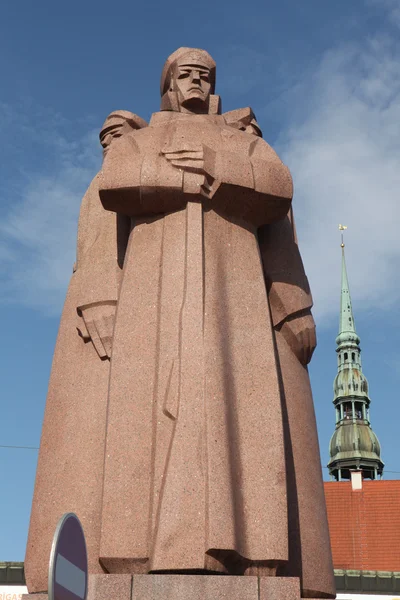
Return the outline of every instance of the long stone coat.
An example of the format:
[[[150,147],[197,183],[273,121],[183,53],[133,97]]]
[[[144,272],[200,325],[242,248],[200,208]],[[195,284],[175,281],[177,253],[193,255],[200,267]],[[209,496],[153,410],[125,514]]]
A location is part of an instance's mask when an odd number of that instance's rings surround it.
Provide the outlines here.
[[[91,572],[204,571],[251,574],[282,574],[301,577],[303,595],[318,597],[335,594],[314,411],[307,370],[298,361],[277,329],[284,319],[309,310],[312,302],[297,246],[289,209],[291,182],[286,169],[266,142],[225,126],[221,117],[203,117],[207,144],[219,154],[241,152],[251,163],[258,190],[237,191],[235,173],[216,203],[182,200],[175,172],[167,172],[167,189],[159,204],[164,165],[159,151],[185,129],[175,126],[175,115],[155,114],[149,128],[124,137],[113,145],[106,159],[100,181],[96,178],[88,192],[95,209],[82,213],[80,227],[88,252],[73,276],[62,319],[53,366],[42,439],[26,563],[29,591],[44,590],[46,573],[40,560],[49,550],[56,521],[64,511],[74,510],[82,520],[88,541]],[[102,300],[118,300],[111,366],[76,334],[76,307]],[[106,207],[135,218],[121,270],[128,219],[123,217],[118,244],[116,216],[100,207],[98,187]],[[159,161],[155,183],[150,161]],[[267,189],[272,177],[276,188]],[[216,125],[221,135],[210,132]]]
[[[124,219],[104,210],[99,199],[98,180],[96,175],[82,201],[78,228],[77,257],[63,309],[54,355],[43,424],[25,562],[25,573],[29,592],[47,591],[47,571],[52,538],[59,518],[66,512],[76,512],[84,525],[88,551],[90,572],[104,573],[98,559],[99,553],[105,435],[110,362],[100,359],[91,342],[85,342],[79,332],[85,328],[77,309],[92,303],[102,301],[117,302],[122,271],[123,255],[129,233],[130,219]]]

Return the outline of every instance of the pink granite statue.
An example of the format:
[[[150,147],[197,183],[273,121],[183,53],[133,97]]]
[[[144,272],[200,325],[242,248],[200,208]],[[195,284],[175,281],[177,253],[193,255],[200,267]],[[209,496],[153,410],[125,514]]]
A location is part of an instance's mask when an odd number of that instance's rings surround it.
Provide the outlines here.
[[[260,129],[250,108],[221,114],[219,98],[214,95],[215,63],[206,51],[181,47],[168,58],[161,77],[161,111],[152,115],[149,125],[129,112],[112,113],[101,131],[107,149],[101,171],[92,183],[82,205],[78,238],[78,262],[68,293],[55,354],[44,423],[26,559],[26,575],[30,592],[46,590],[47,558],[55,525],[62,512],[76,511],[86,531],[91,573],[196,573],[300,577],[303,597],[334,597],[333,574],[314,411],[307,367],[315,346],[315,326],[311,313],[312,299],[299,253],[291,211],[292,177],[271,147],[262,139]]]

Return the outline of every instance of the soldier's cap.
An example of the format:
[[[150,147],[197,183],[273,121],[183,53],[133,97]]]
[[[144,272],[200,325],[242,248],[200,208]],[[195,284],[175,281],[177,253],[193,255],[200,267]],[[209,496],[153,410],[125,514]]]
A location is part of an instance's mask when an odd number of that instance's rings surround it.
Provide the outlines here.
[[[140,129],[147,126],[148,124],[146,121],[134,113],[124,110],[118,110],[110,113],[107,117],[101,129],[99,136],[101,140],[109,130],[114,129],[118,127],[122,127],[126,123],[128,123],[132,129]]]
[[[181,47],[171,54],[167,59],[164,65],[161,78],[160,91],[162,96],[167,92],[170,86],[171,78],[171,74],[174,66],[177,61],[184,57],[188,64],[203,66],[207,68],[210,73],[211,93],[214,93],[215,89],[216,68],[216,64],[208,52],[204,50],[195,48]]]

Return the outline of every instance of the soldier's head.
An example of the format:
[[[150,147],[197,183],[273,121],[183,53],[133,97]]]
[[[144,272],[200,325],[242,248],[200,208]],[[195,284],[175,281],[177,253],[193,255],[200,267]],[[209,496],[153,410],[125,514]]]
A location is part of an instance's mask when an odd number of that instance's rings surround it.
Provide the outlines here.
[[[137,115],[129,111],[119,110],[120,111],[115,111],[109,114],[106,119],[100,132],[100,142],[103,148],[104,157],[107,152],[113,140],[114,140],[120,137],[126,132],[133,130],[142,128],[147,126],[147,122],[142,119]]]
[[[215,87],[216,64],[210,55],[204,50],[189,48],[178,48],[167,60],[164,66],[161,79],[162,110],[169,110],[200,114],[219,111],[215,110],[216,98],[213,94]]]

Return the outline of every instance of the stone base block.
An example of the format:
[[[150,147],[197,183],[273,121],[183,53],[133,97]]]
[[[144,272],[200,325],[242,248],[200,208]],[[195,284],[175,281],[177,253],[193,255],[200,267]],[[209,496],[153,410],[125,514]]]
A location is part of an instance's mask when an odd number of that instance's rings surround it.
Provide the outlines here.
[[[127,575],[102,574],[89,576],[88,600],[301,600],[299,579],[295,578],[244,576],[173,575]],[[22,600],[47,600],[47,594],[30,594],[22,596]]]
[[[93,575],[89,576],[88,595],[87,600],[132,600],[132,590],[133,578],[131,575],[117,574],[102,574],[98,575]]]
[[[258,600],[258,577],[224,576],[192,575],[138,575],[133,578],[133,591],[132,600]]]
[[[259,600],[298,600],[301,598],[300,587],[300,582],[298,578],[276,577],[259,577]]]

